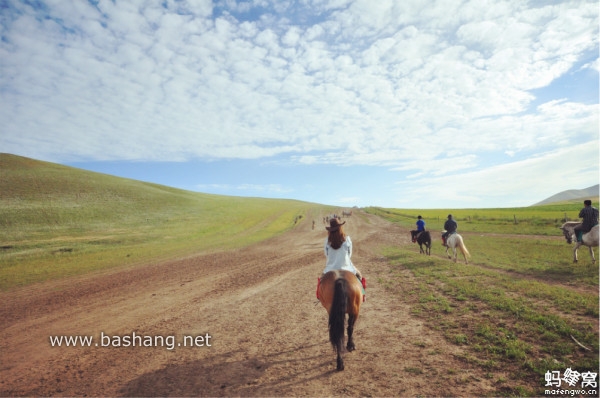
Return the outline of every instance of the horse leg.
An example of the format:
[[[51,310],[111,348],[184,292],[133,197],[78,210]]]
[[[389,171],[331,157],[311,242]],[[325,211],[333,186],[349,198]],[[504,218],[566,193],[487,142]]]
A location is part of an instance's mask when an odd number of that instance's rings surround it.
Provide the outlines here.
[[[455,246],[453,249],[453,258],[455,263],[457,263],[457,249]]]
[[[347,348],[346,346],[348,353],[356,349],[355,345],[353,341],[353,332],[354,324],[356,320],[356,315],[350,315],[350,313],[348,318],[347,335],[348,335]]]
[[[579,248],[581,244],[579,241],[575,246],[573,251],[574,261],[572,262],[577,263],[578,261],[578,248]]]
[[[590,253],[592,260],[592,264],[595,264],[595,257],[594,252],[592,246],[587,247],[589,248]]]
[[[343,371],[344,369],[344,364],[343,359],[340,352],[338,350],[337,355],[337,363],[336,370],[339,371]]]
[[[446,246],[446,254],[450,260],[451,257],[448,252],[449,248],[449,246]]]

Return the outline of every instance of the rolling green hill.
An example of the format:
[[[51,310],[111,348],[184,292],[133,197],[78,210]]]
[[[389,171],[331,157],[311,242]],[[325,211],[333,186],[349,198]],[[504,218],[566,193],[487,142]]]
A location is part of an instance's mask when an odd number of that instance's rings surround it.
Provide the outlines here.
[[[100,269],[194,253],[242,247],[265,239],[288,230],[313,211],[329,211],[326,206],[291,200],[231,197],[190,192],[150,183],[116,177],[8,154],[0,154],[0,291],[11,287]]]
[[[544,205],[551,204],[556,204],[573,201],[575,200],[581,202],[586,199],[589,199],[596,202],[599,196],[599,187],[600,185],[596,184],[596,185],[583,189],[574,189],[563,191],[541,201],[535,204],[534,206]]]

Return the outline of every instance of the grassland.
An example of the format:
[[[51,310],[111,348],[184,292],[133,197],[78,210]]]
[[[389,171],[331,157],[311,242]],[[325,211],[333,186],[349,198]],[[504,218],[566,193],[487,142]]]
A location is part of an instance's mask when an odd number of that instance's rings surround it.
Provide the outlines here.
[[[420,255],[413,244],[384,248],[383,253],[392,265],[391,274],[379,282],[411,305],[413,314],[423,319],[429,326],[442,332],[448,344],[462,345],[466,350],[464,361],[486,370],[488,377],[493,379],[502,395],[513,396],[544,396],[545,372],[572,370],[598,372],[598,323],[598,265],[592,265],[587,250],[581,251],[579,264],[572,264],[572,246],[567,245],[558,227],[566,216],[576,220],[581,204],[576,202],[518,209],[410,210],[371,208],[365,210],[411,229],[419,213],[425,218],[431,231],[440,230],[448,213],[452,213],[458,221],[459,229],[472,256],[468,265],[452,263],[444,258],[438,232],[433,233],[434,243],[431,257]],[[406,284],[406,272],[411,274],[412,283]],[[590,350],[581,348],[575,340]]]
[[[429,231],[441,231],[449,213],[459,222],[461,232],[533,235],[556,236],[563,235],[558,228],[567,220],[579,220],[578,215],[583,206],[582,201],[575,200],[557,204],[516,208],[462,209],[396,209],[371,207],[366,210],[371,213],[379,215],[393,222],[412,229],[419,214],[426,220]],[[590,198],[597,204],[599,198]]]
[[[391,266],[390,274],[378,282],[412,308],[413,315],[422,318],[427,325],[442,332],[448,344],[465,347],[464,361],[486,370],[488,377],[497,384],[499,394],[510,396],[542,395],[546,371],[564,371],[568,368],[581,372],[598,370],[598,265],[592,266],[587,251],[580,252],[580,264],[572,265],[571,246],[567,245],[558,228],[565,219],[576,219],[582,203],[575,201],[553,205],[510,209],[412,210],[371,208],[363,209],[406,228],[413,228],[417,215],[423,215],[434,238],[433,257],[422,256],[414,244],[381,248]],[[302,219],[330,212],[331,207],[297,201],[229,197],[196,193],[138,181],[123,179],[0,153],[0,291],[33,283],[116,267],[143,264],[196,253],[239,248],[287,231]],[[448,213],[454,214],[472,256],[469,265],[451,263],[444,257],[438,234]],[[414,374],[426,374],[424,369],[414,369]],[[591,350],[581,349],[574,339]]]
[[[204,194],[180,190],[164,186],[116,177],[6,154],[0,155],[0,291],[37,282],[109,268],[170,258],[194,253],[237,248],[261,241],[290,229],[309,212],[321,208],[326,212],[328,207],[298,201],[232,197]]]

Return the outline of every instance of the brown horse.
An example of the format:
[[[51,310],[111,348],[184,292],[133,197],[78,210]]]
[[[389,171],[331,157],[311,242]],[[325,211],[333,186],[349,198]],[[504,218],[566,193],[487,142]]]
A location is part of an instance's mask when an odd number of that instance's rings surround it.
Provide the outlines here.
[[[363,300],[362,287],[357,277],[351,272],[344,270],[333,270],[322,276],[318,291],[318,296],[321,303],[327,311],[329,315],[329,338],[332,345],[337,354],[337,371],[344,370],[344,365],[342,357],[344,338],[345,314],[348,313],[348,321],[347,332],[348,338],[346,348],[349,352],[355,350],[355,345],[353,341],[353,333],[354,325],[358,317],[361,303]]]

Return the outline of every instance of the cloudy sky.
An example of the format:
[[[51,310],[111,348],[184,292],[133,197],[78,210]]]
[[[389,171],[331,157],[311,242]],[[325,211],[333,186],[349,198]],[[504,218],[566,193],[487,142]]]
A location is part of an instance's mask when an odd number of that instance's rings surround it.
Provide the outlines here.
[[[562,190],[586,188],[599,182],[599,9],[597,1],[495,0],[370,0],[128,1],[83,0],[1,0],[0,11],[0,151],[196,191],[228,195],[288,198],[341,206],[378,206],[402,208],[465,208],[528,206]]]

